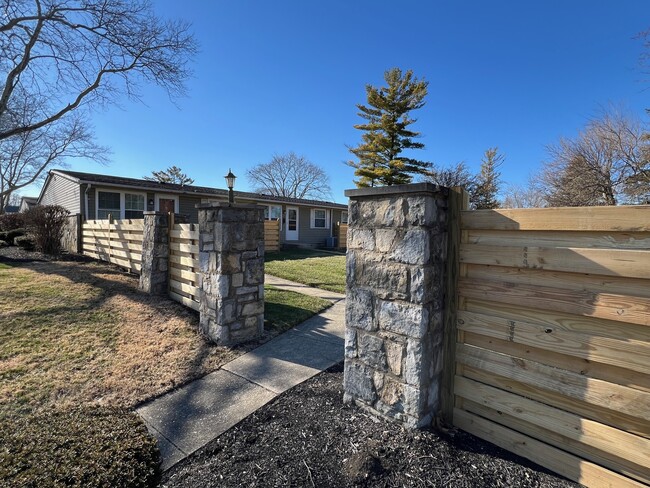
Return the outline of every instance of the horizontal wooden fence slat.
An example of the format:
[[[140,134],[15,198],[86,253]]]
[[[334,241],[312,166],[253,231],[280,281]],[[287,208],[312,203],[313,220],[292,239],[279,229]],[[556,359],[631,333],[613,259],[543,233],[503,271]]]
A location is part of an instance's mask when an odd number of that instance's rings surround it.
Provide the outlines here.
[[[595,379],[585,377],[575,373],[521,358],[515,357],[466,344],[457,344],[456,355],[458,361],[463,364],[495,374],[545,390],[556,392],[575,400],[596,405],[606,405],[608,409],[617,411],[632,417],[637,417],[646,422],[650,430],[650,409],[638,407],[650,405],[650,393]]]
[[[170,236],[175,239],[194,240],[199,240],[199,234],[198,230],[179,230],[175,228],[174,230],[170,231]]]
[[[172,279],[170,282],[170,287],[173,289],[179,290],[183,292],[195,296],[193,297],[198,297],[199,292],[199,288],[195,286],[191,285]]]
[[[178,264],[193,267],[196,261],[194,258],[188,257],[184,257],[173,255],[169,255],[169,259],[172,264]]]
[[[554,391],[544,390],[528,384],[481,369],[466,365],[462,365],[462,372],[463,376],[516,394],[531,399],[571,412],[601,423],[612,426],[645,438],[650,438],[650,429],[647,421],[616,411],[609,409],[605,405],[583,402]]]
[[[570,313],[614,321],[627,322],[642,325],[650,325],[650,298],[602,293],[596,294],[581,290],[574,290],[522,284],[515,286],[507,282],[491,282],[480,280],[463,279],[459,281],[459,292],[461,297],[489,300],[495,302]]]
[[[280,220],[264,220],[264,245],[266,251],[279,251],[280,236],[279,238],[280,228]]]
[[[574,450],[590,460],[604,464],[610,468],[617,469],[617,465],[625,464],[630,471],[625,474],[634,476],[642,481],[647,482],[650,478],[642,474],[643,466],[650,466],[650,440],[620,430],[582,417],[578,415],[477,382],[457,375],[455,381],[458,396],[494,411],[494,415],[490,415],[489,411],[482,408],[472,408],[464,403],[464,408],[479,414],[488,415],[494,420],[501,423],[499,418],[504,414],[530,425],[525,433],[562,448],[570,441]]]
[[[466,311],[458,311],[458,329],[464,331],[525,345],[584,359],[631,369],[650,375],[650,343],[644,341],[620,340],[596,337],[584,334],[578,334],[555,328],[480,314]]]
[[[599,276],[568,272],[495,266],[476,264],[467,264],[466,278],[474,280],[507,282],[513,285],[531,285],[580,290],[596,293],[605,293],[650,298],[650,279],[646,279],[612,276]]]
[[[460,261],[464,263],[539,269],[544,270],[584,273],[609,276],[622,276],[636,278],[650,278],[650,251],[638,250],[570,248],[496,246],[473,244],[463,244],[460,248]]]
[[[574,332],[588,334],[601,337],[624,340],[628,339],[642,341],[647,341],[650,331],[646,326],[634,324],[617,322],[608,320],[551,310],[543,310],[530,308],[523,304],[515,303],[511,304],[494,302],[478,299],[467,299],[464,304],[467,311],[504,318],[516,321],[521,320],[528,322]]]
[[[596,231],[619,232],[650,232],[650,206],[644,204],[638,206],[586,207],[527,209],[471,210],[461,212],[461,227],[465,230],[487,229],[494,230],[532,230],[555,231]]]
[[[644,486],[639,482],[618,474],[565,451],[549,445],[534,438],[514,431],[496,423],[460,409],[454,409],[454,424],[470,433],[495,444],[502,448],[516,453],[532,461],[591,488],[610,488],[614,487],[627,488],[639,488]]]
[[[184,243],[171,241],[169,245],[170,249],[174,251],[178,251],[193,254],[199,253],[199,246],[194,244]]]
[[[199,310],[199,303],[191,298],[186,297],[174,292],[170,289],[169,294],[171,298],[194,310],[198,312]]]
[[[199,273],[192,271],[185,270],[175,267],[170,267],[170,273],[173,277],[187,280],[196,286],[198,285],[199,281]]]
[[[554,231],[556,232],[509,230],[511,231],[482,229],[467,231],[467,244],[474,244],[496,246],[562,247],[581,248],[614,249],[635,249],[646,250],[650,249],[650,232],[625,233]]]

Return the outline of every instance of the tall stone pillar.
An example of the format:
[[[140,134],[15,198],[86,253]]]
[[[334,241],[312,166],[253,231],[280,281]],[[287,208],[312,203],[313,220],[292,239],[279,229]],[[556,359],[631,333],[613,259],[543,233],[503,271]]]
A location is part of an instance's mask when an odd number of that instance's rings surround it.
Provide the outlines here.
[[[142,250],[141,270],[139,282],[139,289],[150,294],[159,295],[167,294],[168,290],[169,230],[169,217],[167,213],[160,212],[146,211],[143,216],[144,222]]]
[[[214,342],[224,345],[231,345],[257,338],[263,333],[264,313],[264,232],[262,207],[255,205],[230,205],[226,203],[197,204],[199,216],[200,316],[200,327]]]
[[[448,189],[425,183],[408,185],[350,190],[345,193],[350,198],[348,232],[345,365],[344,381],[345,399],[375,413],[397,420],[409,427],[428,426],[440,407],[440,385],[443,362],[443,333],[444,275],[447,245],[446,225]]]

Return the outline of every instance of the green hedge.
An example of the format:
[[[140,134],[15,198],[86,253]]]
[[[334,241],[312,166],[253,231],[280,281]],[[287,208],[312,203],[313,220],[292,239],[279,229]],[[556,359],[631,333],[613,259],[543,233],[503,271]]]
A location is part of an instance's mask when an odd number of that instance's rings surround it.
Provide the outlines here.
[[[66,410],[50,410],[15,418],[6,418],[0,421],[0,487],[18,486],[25,487],[143,487],[156,487],[160,477],[160,455],[155,440],[149,435],[143,422],[136,414],[124,410],[95,407]]]

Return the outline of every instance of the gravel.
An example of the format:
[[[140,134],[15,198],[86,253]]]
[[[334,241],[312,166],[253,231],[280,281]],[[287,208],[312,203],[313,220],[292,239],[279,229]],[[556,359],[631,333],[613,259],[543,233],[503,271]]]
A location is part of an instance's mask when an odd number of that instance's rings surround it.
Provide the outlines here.
[[[526,460],[459,430],[444,433],[431,430],[409,431],[394,423],[379,419],[355,407],[342,404],[342,365],[338,365],[287,392],[253,414],[201,450],[165,473],[162,483],[163,487],[224,487],[257,486],[336,487],[359,486],[386,487],[410,486],[465,487],[573,487],[578,486]]]

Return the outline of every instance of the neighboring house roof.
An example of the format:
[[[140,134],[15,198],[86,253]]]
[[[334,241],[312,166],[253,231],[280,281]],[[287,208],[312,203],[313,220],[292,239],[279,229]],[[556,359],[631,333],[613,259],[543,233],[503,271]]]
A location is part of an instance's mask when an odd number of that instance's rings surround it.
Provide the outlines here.
[[[17,206],[9,206],[9,205],[4,208],[5,213],[16,213],[19,211],[19,207]]]
[[[200,186],[165,183],[140,179],[98,174],[80,172],[57,169],[52,169],[49,176],[53,173],[72,179],[81,184],[87,183],[108,186],[125,187],[170,193],[176,193],[188,195],[228,197],[228,190]],[[288,203],[299,205],[306,205],[347,209],[347,205],[333,202],[266,195],[255,193],[234,191],[235,197],[249,200]],[[47,181],[43,188],[47,186]]]
[[[24,202],[27,204],[32,205],[36,204],[38,200],[38,197],[30,197],[25,196],[21,197],[21,203]]]

